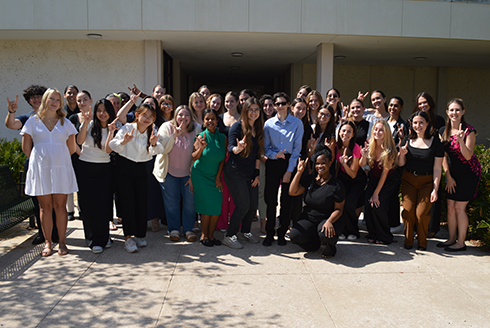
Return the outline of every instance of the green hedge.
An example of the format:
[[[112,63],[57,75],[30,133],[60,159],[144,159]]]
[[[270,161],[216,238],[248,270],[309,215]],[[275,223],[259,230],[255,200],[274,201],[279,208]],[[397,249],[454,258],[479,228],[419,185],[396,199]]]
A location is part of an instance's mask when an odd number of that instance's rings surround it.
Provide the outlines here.
[[[24,171],[24,163],[26,159],[25,155],[22,151],[22,147],[21,143],[16,139],[9,141],[5,138],[0,138],[0,164],[4,164],[8,165],[10,169],[14,176],[16,183],[20,183],[20,171]]]

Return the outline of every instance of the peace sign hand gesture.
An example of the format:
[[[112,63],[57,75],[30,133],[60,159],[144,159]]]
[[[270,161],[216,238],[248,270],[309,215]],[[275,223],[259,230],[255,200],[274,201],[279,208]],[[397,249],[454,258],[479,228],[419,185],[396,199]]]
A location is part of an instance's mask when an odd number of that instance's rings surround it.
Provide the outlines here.
[[[347,164],[352,158],[352,156],[347,156],[347,149],[344,149],[343,155],[339,158],[340,163],[343,165],[347,165]]]
[[[183,134],[184,133],[183,128],[183,121],[179,126],[175,127],[174,133],[173,134],[174,138],[176,138]]]
[[[396,134],[397,134],[400,140],[403,140],[405,136],[405,133],[404,126],[399,124],[399,123],[396,124],[397,130]]]
[[[151,146],[155,147],[159,137],[159,135],[155,129],[155,127],[153,127],[151,136],[150,138],[150,142]]]
[[[90,105],[89,110],[89,111],[84,112],[80,112],[82,113],[82,117],[83,121],[81,123],[85,125],[89,123],[92,119],[92,108]]]
[[[122,140],[121,145],[125,145],[126,144],[133,139],[134,135],[133,135],[135,128],[134,128],[130,131],[132,132],[126,132],[124,136],[123,141]]]
[[[464,130],[464,131],[462,130],[463,128],[462,124],[460,124],[458,132],[456,133],[456,137],[457,141],[459,144],[464,143],[464,138],[466,134],[468,131],[468,129]]]
[[[365,146],[361,148],[361,153],[362,157],[366,157],[368,155],[369,151],[369,145],[367,141],[366,141],[364,145]]]
[[[7,96],[8,106],[8,111],[11,113],[15,113],[17,111],[18,107],[18,95],[16,95],[16,97],[15,101],[10,101],[8,97]]]

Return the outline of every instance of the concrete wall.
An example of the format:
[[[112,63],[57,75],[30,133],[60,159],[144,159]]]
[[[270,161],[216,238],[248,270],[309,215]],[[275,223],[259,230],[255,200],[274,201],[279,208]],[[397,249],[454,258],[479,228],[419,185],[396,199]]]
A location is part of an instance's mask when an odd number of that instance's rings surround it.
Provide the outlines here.
[[[478,133],[477,142],[490,146],[490,121],[488,117],[489,102],[488,97],[490,90],[490,69],[462,68],[415,67],[401,66],[338,65],[334,65],[334,87],[341,92],[341,100],[347,105],[353,98],[357,97],[358,91],[372,91],[376,89],[382,90],[388,98],[398,95],[404,99],[405,105],[401,116],[406,119],[411,113],[414,106],[415,98],[418,93],[424,91],[429,93],[437,100],[440,92],[444,93],[441,101],[437,102],[438,114],[446,118],[445,110],[446,103],[451,99],[457,97],[464,99],[466,110],[466,121],[477,129]],[[316,69],[315,64],[302,64],[302,84],[308,84],[315,90],[315,75]],[[370,99],[364,102],[367,108],[371,106]],[[439,70],[445,70],[445,75],[439,74]],[[445,79],[440,81],[440,76]]]
[[[6,98],[15,99],[15,95],[19,94],[19,108],[18,113],[30,113],[30,107],[22,97],[22,92],[29,84],[41,84],[47,87],[55,87],[62,92],[65,86],[69,84],[76,84],[80,90],[85,89],[91,92],[94,101],[101,98],[110,92],[128,91],[127,87],[133,83],[150,93],[153,86],[145,87],[145,63],[144,42],[136,41],[107,41],[85,40],[69,41],[47,40],[0,40],[0,74],[2,81],[0,85],[0,98],[2,105],[1,118],[3,122],[7,113],[7,102]],[[8,130],[2,122],[0,126],[0,137],[6,137],[10,139],[19,137],[18,131]]]
[[[214,31],[286,33],[397,36],[490,40],[490,5],[484,4],[438,1],[400,0],[267,0],[141,0],[38,0],[0,0],[0,29],[11,30],[79,30],[82,38],[87,30],[136,31]]]

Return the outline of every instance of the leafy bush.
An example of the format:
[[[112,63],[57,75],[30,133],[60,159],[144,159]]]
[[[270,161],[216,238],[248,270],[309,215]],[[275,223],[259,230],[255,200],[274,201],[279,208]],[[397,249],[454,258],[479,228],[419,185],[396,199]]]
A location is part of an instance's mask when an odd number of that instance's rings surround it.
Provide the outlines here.
[[[20,172],[24,170],[24,164],[26,157],[22,150],[22,146],[20,142],[16,139],[9,141],[5,138],[0,138],[0,164],[4,164],[8,165],[12,173],[13,173],[14,179],[17,183],[20,183]]]

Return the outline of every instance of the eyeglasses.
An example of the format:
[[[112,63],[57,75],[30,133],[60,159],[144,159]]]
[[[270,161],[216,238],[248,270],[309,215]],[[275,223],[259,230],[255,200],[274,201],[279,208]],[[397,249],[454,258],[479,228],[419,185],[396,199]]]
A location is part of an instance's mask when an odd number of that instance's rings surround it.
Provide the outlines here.
[[[287,102],[277,102],[273,104],[277,107],[282,106],[286,106],[287,104]]]
[[[164,103],[160,106],[167,107],[171,107],[169,108],[173,107],[172,104],[168,103]]]
[[[318,113],[318,116],[329,118],[332,116],[328,113],[320,113],[322,112]]]
[[[336,98],[340,97],[336,94],[330,94],[332,95],[327,95],[328,98]]]

